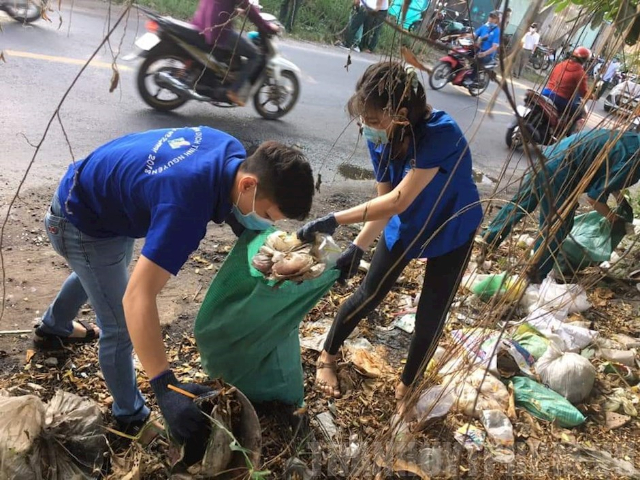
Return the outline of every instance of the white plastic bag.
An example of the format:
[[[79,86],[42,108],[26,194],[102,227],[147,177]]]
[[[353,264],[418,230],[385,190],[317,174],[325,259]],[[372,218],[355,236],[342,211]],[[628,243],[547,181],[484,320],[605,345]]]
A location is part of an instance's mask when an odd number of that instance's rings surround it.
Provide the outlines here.
[[[445,416],[451,409],[455,401],[454,397],[451,392],[446,390],[444,386],[436,385],[425,390],[421,394],[415,407],[416,420],[423,426],[429,420]]]
[[[547,311],[545,309],[539,308],[530,314],[524,319],[524,323],[528,323],[536,328],[546,337],[553,335],[559,336],[564,341],[564,347],[560,350],[565,351],[577,352],[584,348],[593,342],[598,338],[598,332],[591,330],[569,323],[565,323],[557,318],[556,313]]]
[[[553,335],[549,337],[550,343],[545,353],[536,364],[536,370],[539,374],[543,383],[573,403],[578,403],[586,399],[590,394],[594,384],[596,375],[596,370],[589,360],[577,353],[563,353],[561,349],[564,343],[558,336]]]
[[[445,388],[450,389],[456,399],[453,408],[456,411],[470,417],[479,418],[482,410],[498,410],[505,411],[508,409],[509,395],[506,386],[485,369],[485,368],[476,368],[471,371],[467,368],[457,371],[450,375],[445,377],[444,382]]]
[[[106,450],[106,440],[102,426],[102,416],[98,406],[94,401],[66,392],[58,391],[47,405],[33,395],[14,397],[0,395],[0,479],[27,480],[42,478],[49,480],[64,480],[79,478],[89,478],[101,468]]]
[[[335,242],[331,236],[324,234],[317,234],[316,241],[311,253],[319,262],[325,264],[325,269],[330,269],[334,267],[342,252],[339,246]]]
[[[516,459],[513,451],[514,441],[515,443],[512,424],[506,414],[499,410],[486,410],[481,413],[480,419],[485,429],[488,439],[487,448],[491,453],[495,460],[501,463],[511,463]]]
[[[540,286],[538,306],[548,311],[555,310],[566,310],[567,314],[577,313],[585,311],[591,307],[587,297],[586,291],[580,286],[576,284],[557,284],[552,278],[546,278]]]

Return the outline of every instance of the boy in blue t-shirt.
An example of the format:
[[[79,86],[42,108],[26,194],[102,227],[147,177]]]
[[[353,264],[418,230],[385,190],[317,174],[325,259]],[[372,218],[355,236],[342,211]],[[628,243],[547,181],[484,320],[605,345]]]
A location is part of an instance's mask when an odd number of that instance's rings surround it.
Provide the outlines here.
[[[99,361],[106,383],[113,397],[113,415],[122,428],[135,429],[147,421],[149,410],[138,388],[132,358],[133,347],[148,376],[158,404],[174,438],[189,445],[206,447],[208,430],[200,412],[191,399],[170,389],[170,384],[197,395],[209,390],[201,385],[180,383],[170,369],[162,337],[156,299],[171,275],[176,275],[205,234],[209,222],[228,223],[238,235],[245,229],[264,230],[276,221],[286,218],[304,219],[310,211],[314,189],[311,167],[300,151],[275,142],[265,142],[249,158],[238,140],[228,134],[206,127],[155,130],[127,135],[101,146],[82,160],[71,165],[61,181],[45,219],[47,233],[54,249],[66,259],[72,271],[36,329],[35,343],[41,346],[99,340]],[[75,320],[78,310],[88,300],[93,305],[100,329]],[[140,256],[129,279],[127,268],[132,258],[134,239],[145,237]],[[193,459],[199,459],[197,448],[187,448]]]

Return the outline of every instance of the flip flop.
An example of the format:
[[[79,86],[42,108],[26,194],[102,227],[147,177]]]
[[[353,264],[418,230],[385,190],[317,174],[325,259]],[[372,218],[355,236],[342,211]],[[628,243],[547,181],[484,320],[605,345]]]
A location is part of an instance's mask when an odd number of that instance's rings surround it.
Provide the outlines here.
[[[88,324],[81,320],[74,320],[84,328],[86,332],[84,337],[72,337],[53,334],[43,331],[43,324],[39,324],[35,326],[34,344],[37,348],[44,349],[52,349],[61,348],[68,345],[92,343],[99,339],[100,335],[94,331],[94,324]]]

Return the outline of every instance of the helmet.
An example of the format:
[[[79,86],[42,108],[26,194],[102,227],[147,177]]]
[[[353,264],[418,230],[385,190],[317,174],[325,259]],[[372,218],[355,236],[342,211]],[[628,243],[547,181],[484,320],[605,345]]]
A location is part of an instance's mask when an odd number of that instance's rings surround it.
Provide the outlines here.
[[[583,46],[579,46],[573,51],[572,56],[578,60],[582,62],[588,61],[591,57],[592,53],[589,49]]]

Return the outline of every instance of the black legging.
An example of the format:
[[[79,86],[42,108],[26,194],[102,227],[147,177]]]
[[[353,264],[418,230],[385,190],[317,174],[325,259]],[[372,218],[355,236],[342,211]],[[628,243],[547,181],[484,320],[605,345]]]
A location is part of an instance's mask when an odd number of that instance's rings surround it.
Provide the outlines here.
[[[441,256],[429,258],[426,264],[424,282],[417,309],[414,333],[401,379],[405,385],[410,386],[418,374],[423,371],[428,361],[426,357],[432,345],[439,340],[446,316],[459,285],[464,271],[468,263],[473,244],[473,237],[462,246]],[[383,234],[372,259],[369,271],[357,291],[342,304],[328,334],[324,347],[325,351],[332,355],[337,354],[340,347],[362,319],[377,307],[391,289],[409,261],[404,255],[404,248],[398,241],[389,252]]]

